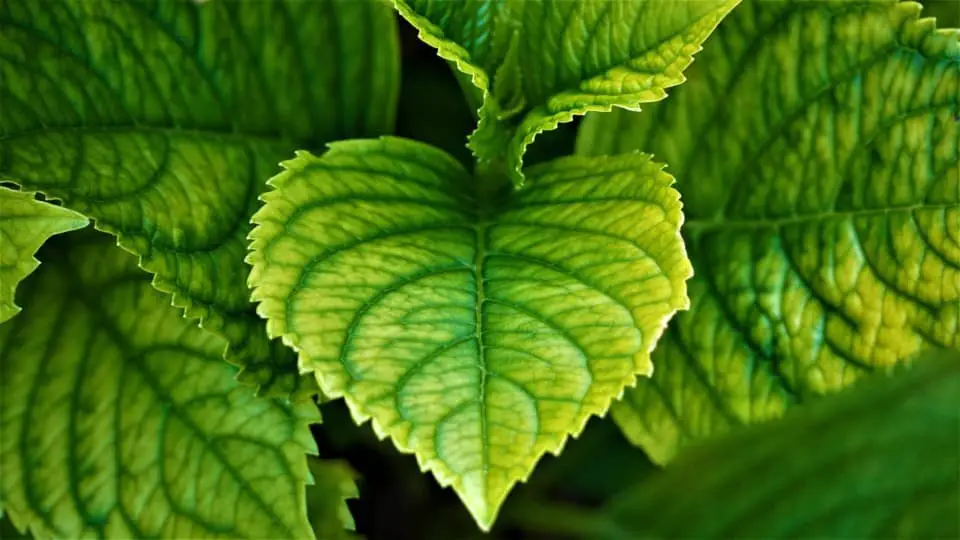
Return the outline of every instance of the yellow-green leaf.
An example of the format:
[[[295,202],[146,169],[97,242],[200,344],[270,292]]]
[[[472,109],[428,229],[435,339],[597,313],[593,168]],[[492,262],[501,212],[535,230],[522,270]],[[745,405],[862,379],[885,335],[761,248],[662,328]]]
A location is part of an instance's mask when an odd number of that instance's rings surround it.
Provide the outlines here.
[[[87,225],[89,221],[81,215],[58,206],[36,200],[32,194],[0,187],[0,323],[4,323],[22,310],[14,303],[15,291],[18,284],[40,264],[33,256],[43,243],[53,235],[81,228]]]
[[[919,19],[919,4],[888,1],[813,1],[747,0],[718,28],[686,83],[671,100],[638,114],[619,112],[587,119],[578,143],[580,153],[597,154],[643,149],[668,162],[684,196],[687,221],[682,231],[697,275],[690,283],[691,310],[675,319],[653,357],[657,368],[652,381],[642,381],[613,412],[626,433],[660,463],[667,460],[683,445],[737,425],[777,417],[792,405],[844,388],[870,371],[883,370],[932,345],[960,349],[960,44],[957,31],[935,30],[932,19]]]
[[[0,165],[0,178],[61,198],[66,206],[94,218],[98,228],[118,236],[120,245],[139,256],[143,267],[157,276],[153,285],[173,296],[173,303],[228,340],[227,359],[245,367],[240,376],[272,395],[302,395],[316,391],[311,379],[298,377],[295,357],[279,343],[270,343],[249,299],[243,260],[252,215],[267,179],[277,173],[278,163],[298,148],[316,148],[331,140],[391,132],[398,90],[399,64],[395,17],[389,6],[374,0],[329,0],[185,1],[7,0],[0,3]]]
[[[312,403],[293,404],[254,396],[235,380],[236,368],[222,361],[223,339],[196,326],[150,285],[150,277],[139,268],[134,257],[117,248],[108,236],[73,234],[41,253],[42,267],[21,286],[24,312],[0,327],[0,497],[5,511],[21,530],[28,528],[38,538],[312,538],[307,518],[305,489],[309,476],[305,454],[317,451],[307,424],[320,418]],[[349,485],[320,481],[327,488],[316,503],[326,505],[324,516],[340,515]]]
[[[394,0],[400,14],[419,30],[421,39],[438,49],[438,55],[453,62],[484,94],[478,129],[471,137],[470,147],[482,163],[496,163],[519,185],[523,183],[522,160],[526,148],[538,134],[590,111],[610,111],[614,106],[632,108],[666,98],[666,89],[684,82],[682,73],[703,41],[740,0],[572,0],[553,2],[545,0],[463,0]]]
[[[678,232],[683,214],[671,177],[645,155],[590,159],[566,158],[530,169],[531,187],[515,193],[508,189],[489,200],[475,196],[478,183],[451,156],[421,143],[394,138],[337,142],[321,158],[302,152],[270,183],[275,189],[264,194],[265,207],[254,216],[251,283],[269,332],[299,350],[302,369],[314,371],[325,394],[344,397],[357,420],[371,419],[380,436],[390,436],[401,450],[415,453],[421,466],[458,493],[481,527],[488,530],[511,486],[527,477],[544,452],[559,453],[568,435],[580,433],[590,415],[604,414],[614,398],[652,369],[649,356],[667,320],[687,303],[685,281],[691,273]]]

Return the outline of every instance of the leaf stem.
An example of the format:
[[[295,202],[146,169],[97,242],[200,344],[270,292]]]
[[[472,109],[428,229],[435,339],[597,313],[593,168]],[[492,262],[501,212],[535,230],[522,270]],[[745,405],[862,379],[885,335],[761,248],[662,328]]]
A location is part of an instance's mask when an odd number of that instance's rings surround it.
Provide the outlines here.
[[[483,160],[477,160],[475,167],[475,176],[477,184],[477,200],[481,215],[481,221],[485,220],[497,203],[513,186],[506,172],[506,167],[503,161],[498,159],[493,161]]]

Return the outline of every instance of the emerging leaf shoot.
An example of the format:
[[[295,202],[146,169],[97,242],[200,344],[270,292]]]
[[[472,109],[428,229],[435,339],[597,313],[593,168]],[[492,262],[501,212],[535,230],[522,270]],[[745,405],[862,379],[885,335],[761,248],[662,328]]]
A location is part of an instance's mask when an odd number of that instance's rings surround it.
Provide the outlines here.
[[[684,82],[683,71],[720,20],[735,7],[740,0],[571,0],[555,2],[544,0],[508,0],[497,2],[486,0],[394,0],[399,12],[420,31],[420,37],[471,79],[483,96],[478,128],[469,143],[480,164],[508,174],[518,186],[523,184],[522,158],[526,148],[538,134],[590,111],[609,111],[614,107],[634,108],[666,98],[666,89]]]

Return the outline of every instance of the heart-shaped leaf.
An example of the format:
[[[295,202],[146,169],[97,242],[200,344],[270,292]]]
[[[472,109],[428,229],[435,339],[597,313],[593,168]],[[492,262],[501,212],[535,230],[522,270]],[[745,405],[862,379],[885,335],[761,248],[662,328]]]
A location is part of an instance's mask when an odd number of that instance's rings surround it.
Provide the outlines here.
[[[345,398],[357,419],[371,418],[378,434],[391,436],[401,450],[415,453],[421,465],[457,491],[482,528],[488,529],[512,485],[528,476],[540,455],[559,452],[568,435],[580,433],[590,415],[602,414],[637,376],[651,373],[649,355],[672,313],[687,305],[685,281],[691,272],[678,231],[683,214],[671,178],[644,154],[598,159],[566,158],[530,169],[530,188],[475,197],[480,185],[450,156],[425,144],[393,138],[335,143],[321,158],[302,152],[270,184],[276,189],[264,194],[265,207],[254,216],[251,285],[271,336],[279,336],[300,352],[301,369],[315,371],[324,393]]]

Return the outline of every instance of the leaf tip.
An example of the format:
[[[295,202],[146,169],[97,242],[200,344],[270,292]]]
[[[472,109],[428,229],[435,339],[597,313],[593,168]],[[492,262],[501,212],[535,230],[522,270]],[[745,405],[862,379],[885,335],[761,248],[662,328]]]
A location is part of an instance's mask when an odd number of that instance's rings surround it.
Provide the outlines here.
[[[458,494],[479,528],[486,533],[490,531],[495,521],[503,503],[515,482],[500,482],[495,486],[490,486],[490,479],[483,470],[463,476],[461,484],[454,489]]]

